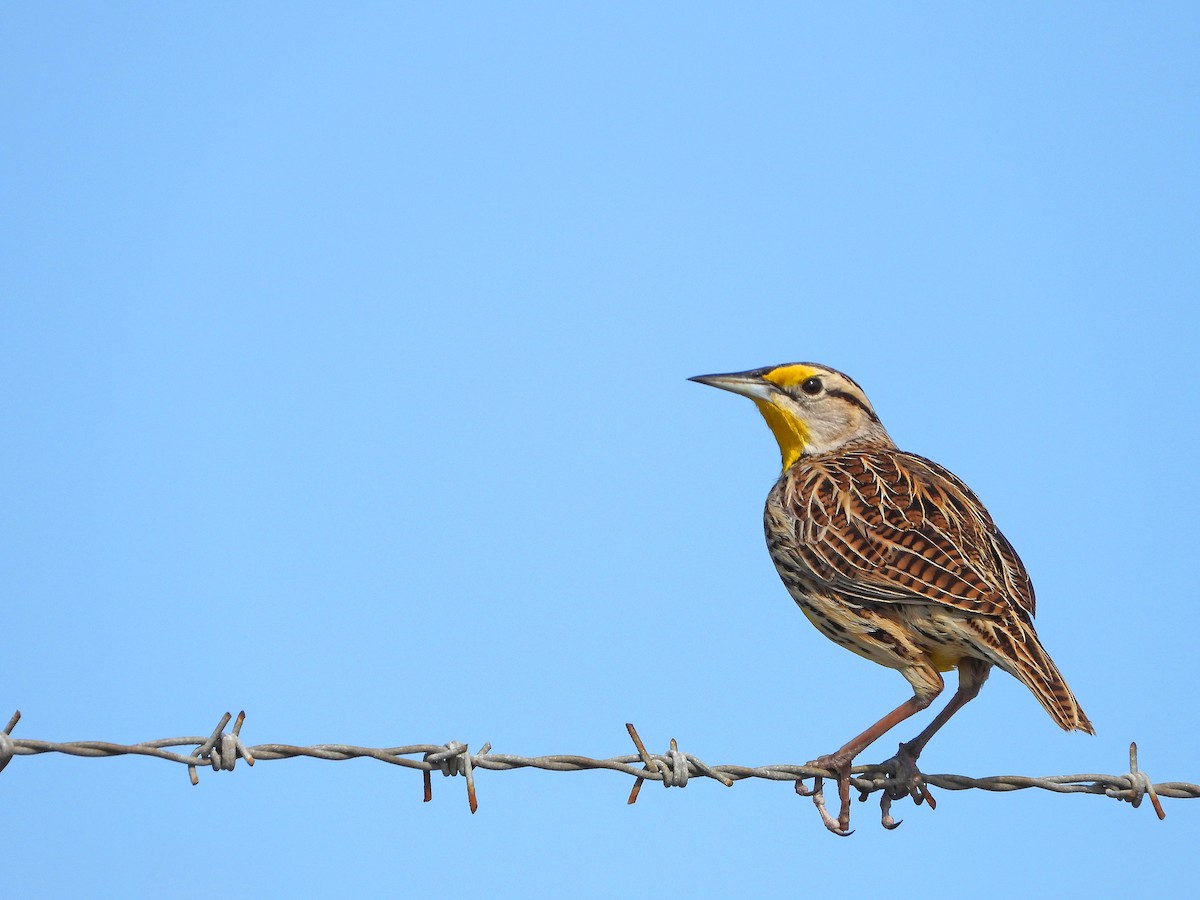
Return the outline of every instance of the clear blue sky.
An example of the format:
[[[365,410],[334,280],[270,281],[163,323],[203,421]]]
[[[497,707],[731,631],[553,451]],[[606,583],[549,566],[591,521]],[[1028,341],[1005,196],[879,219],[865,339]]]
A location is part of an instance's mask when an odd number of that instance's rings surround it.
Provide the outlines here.
[[[686,376],[805,359],[836,366],[862,382],[900,446],[942,461],[977,490],[1028,564],[1039,593],[1039,630],[1098,729],[1096,738],[1060,732],[1023,687],[1001,672],[928,749],[924,769],[973,775],[1123,772],[1130,739],[1155,780],[1199,781],[1195,593],[1200,167],[1200,14],[1194,4],[605,4],[8,4],[0,17],[0,375],[4,669],[0,721],[20,707],[19,737],[127,741],[209,732],[223,710],[247,710],[247,742],[403,744],[459,740],[509,753],[626,754],[626,720],[659,752],[672,739],[711,764],[801,763],[836,746],[910,694],[904,679],[825,642],[794,608],[763,549],[759,510],[779,466],[773,439],[748,402],[686,382]],[[856,806],[856,835],[835,839],[786,784],[647,786],[629,809],[629,779],[608,773],[480,773],[480,813],[469,816],[461,784],[437,777],[433,804],[420,804],[420,774],[374,763],[268,762],[188,783],[183,768],[140,758],[91,761],[47,756],[17,758],[0,777],[7,893],[65,897],[102,884],[132,897],[448,893],[476,896],[902,896],[934,890],[1176,896],[1193,877],[1200,801],[1167,802],[1167,821],[1100,797],[941,792],[936,812],[902,806],[903,828],[882,832],[873,805]],[[878,744],[881,759],[928,717]]]

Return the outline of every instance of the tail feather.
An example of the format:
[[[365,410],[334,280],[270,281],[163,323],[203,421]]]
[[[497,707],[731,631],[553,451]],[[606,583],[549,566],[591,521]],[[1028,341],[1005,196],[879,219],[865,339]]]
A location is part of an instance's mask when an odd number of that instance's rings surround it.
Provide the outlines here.
[[[1016,626],[1010,634],[1015,652],[1006,664],[1001,661],[1000,666],[1026,685],[1054,720],[1065,730],[1079,730],[1089,734],[1095,734],[1094,728],[1058,668],[1044,648],[1032,627],[1018,620],[1012,624]]]

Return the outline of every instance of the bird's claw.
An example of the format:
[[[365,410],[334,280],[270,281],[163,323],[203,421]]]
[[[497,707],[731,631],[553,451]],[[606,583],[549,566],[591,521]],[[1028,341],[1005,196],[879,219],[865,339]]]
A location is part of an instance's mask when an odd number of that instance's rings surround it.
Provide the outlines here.
[[[926,802],[931,809],[936,809],[936,801],[923,780],[923,776],[916,764],[916,757],[907,744],[902,743],[894,756],[880,764],[877,768],[885,773],[886,778],[882,793],[888,807],[892,800],[901,799],[906,796],[910,797],[917,806]],[[890,817],[885,806],[884,811],[885,826]]]
[[[795,785],[796,792],[801,796],[811,796],[825,827],[834,834],[845,837],[854,832],[849,828],[850,816],[850,762],[826,755],[807,764],[812,767],[830,770],[835,774],[837,781],[840,807],[838,816],[836,820],[827,810],[823,793],[824,777],[814,776],[814,784],[811,790],[805,787],[802,781],[797,781]]]
[[[901,744],[896,755],[873,768],[884,774],[880,804],[882,824],[885,829],[893,830],[903,823],[891,815],[892,802],[909,796],[917,806],[926,803],[932,809],[936,809],[936,801],[928,788],[916,763],[917,755],[907,744]],[[836,819],[827,811],[823,790],[825,776],[815,776],[812,789],[807,788],[801,780],[794,785],[798,795],[812,798],[826,828],[831,832],[840,836],[847,836],[853,832],[850,828],[850,761],[835,755],[827,755],[810,762],[807,766],[830,771],[837,780],[840,808]],[[859,800],[866,800],[868,792],[862,791]]]
[[[888,830],[893,830],[897,828],[902,824],[903,820],[894,820],[891,814],[891,810],[892,798],[888,792],[884,790],[881,797],[882,826]]]

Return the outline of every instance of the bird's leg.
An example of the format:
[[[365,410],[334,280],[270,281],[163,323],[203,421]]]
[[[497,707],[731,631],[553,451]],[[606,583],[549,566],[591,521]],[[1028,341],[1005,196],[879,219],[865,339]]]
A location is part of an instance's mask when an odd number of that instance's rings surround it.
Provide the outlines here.
[[[889,784],[884,790],[884,798],[888,801],[883,811],[885,828],[896,828],[901,822],[891,822],[889,811],[890,801],[909,795],[918,806],[925,801],[931,809],[936,809],[936,802],[923,781],[922,774],[915,763],[928,742],[949,720],[958,710],[977,696],[991,669],[991,664],[978,659],[964,658],[958,662],[959,684],[957,691],[945,707],[918,736],[909,742],[901,743],[896,754],[878,766],[888,775]]]
[[[927,707],[936,695],[936,691],[929,694],[916,694],[832,754],[827,754],[806,764],[812,767],[831,771],[837,780],[840,805],[839,814],[836,820],[825,809],[822,777],[816,777],[812,791],[805,789],[801,780],[796,783],[796,792],[802,796],[812,796],[815,804],[827,829],[840,836],[849,836],[850,804],[849,781],[852,761],[859,753],[892,727]]]

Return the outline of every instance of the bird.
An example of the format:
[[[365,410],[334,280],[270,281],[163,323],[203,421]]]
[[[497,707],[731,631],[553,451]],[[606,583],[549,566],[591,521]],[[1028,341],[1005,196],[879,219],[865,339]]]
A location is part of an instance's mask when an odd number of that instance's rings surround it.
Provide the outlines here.
[[[925,729],[881,766],[890,780],[884,798],[910,797],[936,805],[922,781],[916,761],[933,735],[978,692],[995,666],[1024,683],[1059,727],[1094,734],[1094,728],[1034,630],[1035,590],[1023,563],[979,499],[964,482],[936,462],[897,448],[860,385],[841,371],[804,361],[732,373],[697,376],[689,380],[747,397],[755,403],[779,445],[783,471],[765,500],[764,525],[767,547],[783,584],[806,617],[824,636],[872,662],[897,670],[909,683],[914,695],[835,751],[808,763],[837,777],[840,805],[837,820],[826,811],[819,777],[810,792],[798,780],[797,793],[813,796],[826,828],[842,837],[850,833],[849,783],[852,760],[887,731],[932,704],[944,688],[943,672],[958,669],[958,691]],[[884,826],[895,824],[884,806]]]

